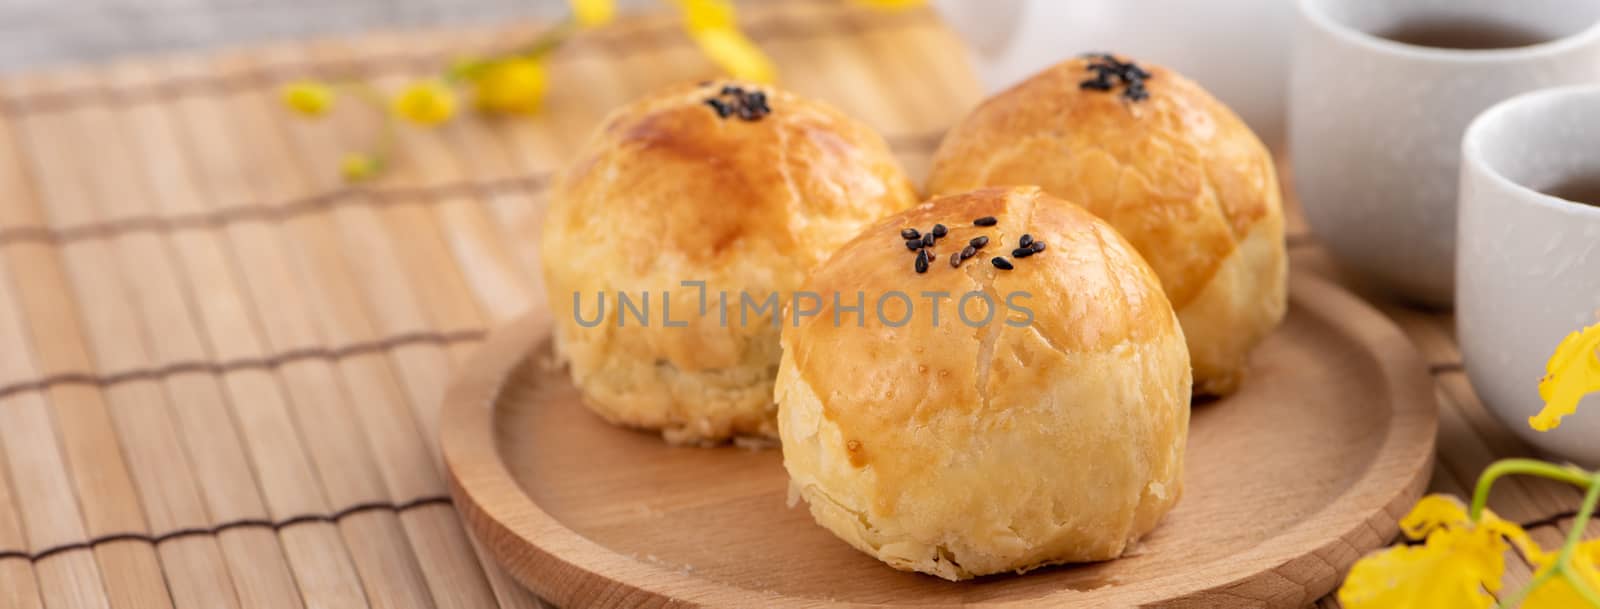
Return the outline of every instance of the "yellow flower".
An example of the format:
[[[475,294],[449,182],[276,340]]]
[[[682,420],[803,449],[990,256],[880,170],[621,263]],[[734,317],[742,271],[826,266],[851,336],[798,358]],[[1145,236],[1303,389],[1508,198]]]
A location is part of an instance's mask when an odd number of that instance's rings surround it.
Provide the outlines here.
[[[356,182],[368,179],[376,175],[381,168],[381,162],[376,157],[365,154],[350,154],[343,158],[340,165],[341,173],[347,181]]]
[[[925,0],[856,0],[860,3],[875,9],[884,10],[902,10],[923,5]]]
[[[760,83],[770,83],[776,79],[776,69],[765,53],[737,28],[736,14],[733,4],[727,0],[673,0],[683,14],[685,29],[705,54],[723,70],[736,79]]]
[[[1537,431],[1546,431],[1559,427],[1562,417],[1574,413],[1579,403],[1586,394],[1600,392],[1600,323],[1566,337],[1557,347],[1547,365],[1547,373],[1539,385],[1539,393],[1545,404],[1544,408],[1528,421]]]
[[[449,120],[454,113],[456,105],[453,92],[443,83],[435,80],[427,80],[411,84],[392,100],[391,110],[399,117],[416,124],[426,126],[433,126]]]
[[[1345,609],[1489,609],[1495,602],[1491,594],[1499,590],[1504,572],[1504,555],[1509,548],[1508,539],[1525,551],[1538,552],[1538,548],[1517,525],[1500,519],[1485,509],[1479,523],[1473,524],[1460,500],[1445,495],[1431,495],[1423,498],[1400,524],[1407,538],[1426,541],[1420,546],[1396,546],[1363,558],[1355,564],[1338,592],[1338,598]]]
[[[731,2],[727,0],[673,0],[683,13],[686,29],[693,33],[710,30],[731,30],[737,28],[735,10]]]
[[[1522,609],[1571,609],[1595,606],[1578,592],[1570,578],[1574,576],[1570,571],[1552,577],[1531,591],[1522,604]],[[1577,546],[1572,557],[1572,565],[1577,575],[1591,592],[1600,592],[1600,540],[1590,540]],[[1550,555],[1537,562],[1539,568],[1535,574],[1536,578],[1555,568],[1555,555]]]
[[[740,31],[733,29],[708,29],[690,33],[703,52],[715,63],[734,79],[758,83],[772,83],[776,78],[776,68],[765,54]]]
[[[1495,601],[1484,589],[1497,590],[1503,571],[1503,559],[1499,562],[1483,559],[1490,552],[1457,552],[1457,546],[1472,546],[1471,536],[1458,533],[1446,533],[1433,536],[1423,546],[1397,546],[1362,559],[1353,566],[1338,593],[1338,599],[1345,609],[1489,609]]]
[[[535,59],[517,57],[490,63],[475,79],[475,103],[481,110],[510,113],[533,113],[539,109],[547,86],[546,72],[542,63]]]
[[[600,26],[610,22],[614,18],[615,8],[613,0],[569,0],[575,21],[582,27],[589,28]]]
[[[281,93],[281,100],[288,107],[294,111],[303,115],[314,117],[323,115],[328,111],[333,101],[334,95],[330,88],[321,83],[310,81],[297,81],[284,87]]]

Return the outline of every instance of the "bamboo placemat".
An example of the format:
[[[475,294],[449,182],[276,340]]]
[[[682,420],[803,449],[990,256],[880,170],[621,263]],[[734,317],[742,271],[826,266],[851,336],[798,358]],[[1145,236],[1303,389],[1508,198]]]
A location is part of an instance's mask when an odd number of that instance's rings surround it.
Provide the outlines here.
[[[452,55],[524,41],[536,26],[398,33],[199,57],[178,57],[38,74],[0,82],[0,607],[539,607],[539,603],[487,561],[456,520],[436,455],[436,408],[451,372],[495,323],[509,319],[540,297],[534,236],[546,186],[564,158],[608,110],[661,84],[705,77],[714,73],[667,16],[645,16],[581,35],[553,59],[548,108],[532,119],[459,121],[438,131],[404,130],[396,171],[373,184],[349,188],[336,175],[339,155],[362,145],[373,127],[348,111],[316,124],[289,117],[275,102],[279,84],[303,76],[365,78],[387,86],[435,69]],[[921,178],[941,132],[977,101],[979,89],[958,42],[929,12],[869,13],[843,3],[789,1],[748,6],[746,28],[775,57],[790,88],[832,101],[885,134],[914,177]],[[1461,493],[1490,460],[1528,451],[1486,413],[1463,376],[1449,317],[1380,303],[1430,358],[1444,408],[1435,489]],[[1579,497],[1568,488],[1516,480],[1498,490],[1491,505],[1554,544]],[[1289,237],[1297,272],[1335,272],[1297,219]],[[1528,566],[1514,563],[1512,573],[1526,581]]]

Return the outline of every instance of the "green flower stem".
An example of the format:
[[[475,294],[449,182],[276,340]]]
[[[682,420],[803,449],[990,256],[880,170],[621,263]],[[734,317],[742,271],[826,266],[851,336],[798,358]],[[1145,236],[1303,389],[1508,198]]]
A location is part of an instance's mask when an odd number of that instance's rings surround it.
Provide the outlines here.
[[[1600,609],[1600,596],[1591,589],[1572,564],[1572,557],[1578,546],[1600,499],[1600,474],[1596,474],[1591,477],[1590,484],[1583,503],[1574,521],[1559,555],[1556,568],[1551,570],[1559,570],[1567,578],[1570,585],[1593,606]]]
[[[1510,459],[1494,463],[1481,475],[1475,491],[1470,517],[1476,522],[1480,517],[1490,488],[1497,478],[1510,473],[1533,475],[1566,482],[1586,488],[1585,498],[1552,568],[1536,575],[1530,583],[1515,594],[1497,603],[1497,607],[1508,609],[1516,608],[1535,590],[1555,577],[1565,578],[1570,586],[1594,608],[1600,609],[1600,596],[1587,583],[1572,563],[1572,559],[1600,499],[1600,473],[1589,473],[1572,466],[1563,466],[1527,459]]]
[[[496,62],[511,58],[523,58],[536,59],[553,51],[580,29],[575,20],[569,18],[545,31],[529,42],[505,53],[481,58],[464,58],[446,69],[442,75],[443,79],[452,86],[475,81]]]
[[[580,29],[577,23],[574,19],[569,18],[544,32],[537,38],[509,54],[511,56],[530,58],[535,58],[545,55],[557,48],[568,38]]]
[[[1496,480],[1504,475],[1511,474],[1531,475],[1564,482],[1583,488],[1589,488],[1595,484],[1597,479],[1595,475],[1572,466],[1562,466],[1531,459],[1504,459],[1491,464],[1480,477],[1476,486],[1469,513],[1469,517],[1475,522],[1479,520],[1487,501],[1490,490]]]
[[[1553,569],[1539,573],[1531,580],[1529,584],[1510,597],[1503,599],[1496,604],[1496,609],[1517,609],[1530,593],[1545,583],[1557,574],[1557,570]]]
[[[379,115],[381,123],[379,133],[369,154],[375,165],[375,169],[381,171],[387,167],[391,153],[396,146],[396,137],[395,120],[388,108],[386,100],[382,93],[367,83],[359,81],[344,81],[336,84],[348,90],[352,96],[366,103]]]

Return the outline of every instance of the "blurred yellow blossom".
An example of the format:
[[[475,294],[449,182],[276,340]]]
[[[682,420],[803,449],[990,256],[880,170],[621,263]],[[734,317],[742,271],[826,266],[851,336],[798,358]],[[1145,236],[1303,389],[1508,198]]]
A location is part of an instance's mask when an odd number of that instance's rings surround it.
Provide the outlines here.
[[[673,0],[683,14],[685,28],[692,33],[710,30],[735,30],[737,26],[734,7],[729,0]]]
[[[926,0],[856,0],[860,3],[870,7],[882,10],[902,10],[917,6],[923,5]]]
[[[535,112],[540,108],[547,86],[546,69],[539,59],[516,57],[489,63],[474,79],[475,103],[479,109],[495,112],[528,114]]]
[[[735,79],[764,83],[774,82],[777,70],[766,54],[738,28],[734,5],[727,0],[672,0],[682,13],[684,28],[710,60]]]
[[[586,28],[598,27],[610,22],[614,18],[615,12],[614,0],[569,0],[575,20],[579,26]]]
[[[376,157],[366,154],[349,154],[342,159],[340,165],[341,173],[345,179],[352,182],[361,181],[375,176],[381,168],[381,162]]]
[[[464,58],[441,70],[436,79],[414,82],[391,97],[365,82],[341,83],[339,91],[382,117],[382,127],[365,152],[344,157],[339,168],[349,181],[371,179],[385,170],[394,152],[393,126],[398,120],[431,127],[453,119],[458,109],[457,95],[470,88],[475,107],[483,112],[524,114],[537,113],[550,86],[546,59],[570,38],[584,30],[606,25],[616,19],[616,0],[567,0],[573,17],[549,28],[525,43],[488,56]],[[736,7],[731,0],[661,0],[680,11],[684,30],[710,61],[729,76],[746,82],[771,83],[778,74],[773,61],[739,27]],[[335,98],[332,88],[321,82],[303,81],[290,84],[282,90],[282,103],[296,113],[307,116],[325,115]],[[854,0],[860,5],[883,10],[896,10],[924,4],[926,0]]]
[[[284,87],[281,93],[282,102],[289,108],[302,115],[313,117],[320,116],[326,113],[331,106],[334,96],[332,91],[327,85],[313,81],[296,81]]]
[[[394,97],[391,103],[391,109],[394,114],[410,122],[424,126],[432,126],[445,122],[453,116],[456,104],[453,91],[440,80],[424,80],[411,84]]]
[[[1541,379],[1538,390],[1546,405],[1538,414],[1530,418],[1529,423],[1535,430],[1546,431],[1559,427],[1562,417],[1574,413],[1579,403],[1586,394],[1600,392],[1600,323],[1568,335],[1558,346],[1547,364],[1547,374]]]
[[[1432,495],[1423,498],[1401,524],[1402,531],[1412,540],[1426,540],[1422,546],[1399,545],[1363,558],[1353,566],[1338,593],[1338,599],[1345,609],[1487,609],[1495,603],[1491,593],[1500,590],[1509,538],[1519,546],[1536,552],[1537,548],[1520,528],[1485,511],[1477,524],[1471,520],[1464,505],[1452,496]]]
[[[770,83],[776,80],[776,68],[768,57],[740,31],[732,29],[710,29],[690,34],[704,53],[715,63],[735,79],[758,83]]]

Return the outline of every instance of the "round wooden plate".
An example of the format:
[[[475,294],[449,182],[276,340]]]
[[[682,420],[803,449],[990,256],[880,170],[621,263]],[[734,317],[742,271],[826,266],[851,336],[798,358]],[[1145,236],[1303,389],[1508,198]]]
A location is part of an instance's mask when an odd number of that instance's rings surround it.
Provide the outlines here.
[[[805,506],[786,507],[787,480],[778,450],[671,448],[654,435],[612,427],[585,410],[564,372],[549,365],[548,318],[538,312],[498,332],[455,382],[442,413],[443,446],[458,507],[474,533],[506,569],[536,593],[562,607],[716,606],[721,607],[879,606],[1256,607],[1298,609],[1331,591],[1354,559],[1392,540],[1400,518],[1426,486],[1433,453],[1436,413],[1431,380],[1416,350],[1388,320],[1342,289],[1310,276],[1291,280],[1291,308],[1284,325],[1257,350],[1243,391],[1222,401],[1194,405],[1183,501],[1131,555],[1118,560],[957,583],[892,569],[842,543],[813,522]]]

